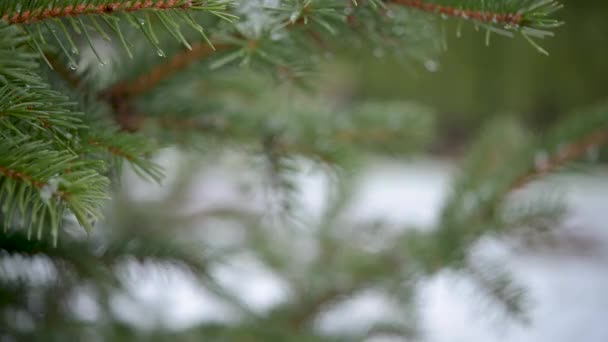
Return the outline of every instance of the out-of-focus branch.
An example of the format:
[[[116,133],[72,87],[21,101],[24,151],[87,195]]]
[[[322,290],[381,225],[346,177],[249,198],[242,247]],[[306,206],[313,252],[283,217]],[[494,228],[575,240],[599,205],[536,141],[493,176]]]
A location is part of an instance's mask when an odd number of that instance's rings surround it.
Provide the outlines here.
[[[49,63],[53,69],[68,85],[74,89],[78,89],[82,84],[81,80],[78,75],[70,70],[62,63],[58,60],[56,56],[46,53],[44,56]]]
[[[179,53],[172,57],[166,62],[159,65],[153,68],[147,73],[142,75],[131,81],[124,81],[116,84],[110,88],[105,93],[107,94],[135,96],[144,92],[152,88],[162,81],[169,78],[176,73],[182,71],[192,64],[211,55],[214,51],[213,47],[206,43],[200,43],[192,46],[192,50]],[[435,14],[464,18],[482,22],[508,24],[515,26],[519,25],[522,18],[520,14],[514,13],[495,13],[488,11],[479,11],[460,9],[454,7],[435,4],[419,0],[390,0],[391,3]],[[319,33],[312,31],[311,34],[312,39],[321,47],[326,47],[326,44]],[[232,46],[228,44],[214,43],[215,50],[223,50]],[[356,17],[349,16],[347,22],[351,25],[356,26]],[[289,26],[302,24],[304,21],[297,21],[293,23],[289,23]]]
[[[605,128],[586,135],[558,150],[556,154],[550,157],[548,161],[524,174],[515,180],[510,190],[516,190],[524,187],[535,179],[541,178],[557,170],[570,162],[578,159],[594,147],[601,146],[608,143],[608,129]]]
[[[103,92],[102,96],[110,98],[119,96],[126,97],[132,97],[143,93],[151,89],[164,80],[169,78],[176,73],[182,71],[195,62],[203,58],[210,56],[213,52],[226,49],[230,46],[226,44],[214,44],[213,47],[205,42],[192,45],[192,49],[178,53],[172,57],[166,62],[158,65],[150,69],[147,73],[143,74],[131,81],[125,81],[117,83]]]

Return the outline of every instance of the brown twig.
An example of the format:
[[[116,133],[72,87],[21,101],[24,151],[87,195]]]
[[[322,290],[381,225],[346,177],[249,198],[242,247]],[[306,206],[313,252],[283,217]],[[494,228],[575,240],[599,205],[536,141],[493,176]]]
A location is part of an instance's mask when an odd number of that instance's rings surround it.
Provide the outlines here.
[[[114,13],[119,12],[133,12],[146,9],[166,10],[173,9],[187,9],[193,6],[192,0],[136,0],[123,3],[118,2],[114,3],[100,4],[85,4],[61,6],[31,11],[27,10],[18,12],[13,14],[6,14],[1,19],[9,24],[27,24],[49,19],[71,17],[82,15],[98,14],[97,15]]]
[[[435,14],[440,14],[452,17],[457,17],[465,19],[469,19],[481,22],[490,23],[496,23],[507,24],[515,26],[519,26],[521,24],[522,18],[521,14],[515,13],[495,13],[488,11],[478,11],[461,9],[454,7],[430,3],[420,0],[390,0],[394,3],[400,5]]]
[[[172,57],[167,62],[160,64],[153,68],[148,72],[130,81],[125,81],[115,84],[103,93],[107,96],[113,95],[134,96],[143,93],[152,88],[162,81],[174,74],[185,69],[193,63],[200,59],[208,56],[216,51],[226,49],[230,45],[222,44],[216,44],[212,47],[207,43],[198,43],[193,45],[191,50],[178,53]]]
[[[142,75],[131,81],[117,83],[99,94],[99,99],[103,100],[110,104],[115,114],[116,121],[123,130],[131,132],[138,131],[141,127],[143,123],[143,116],[138,114],[131,102],[132,98],[151,89],[172,75],[188,67],[197,60],[209,55],[215,51],[223,49],[229,46],[222,44],[217,44],[213,47],[206,43],[199,43],[192,46],[191,50],[186,51],[179,53],[174,56],[166,63],[161,64],[153,68],[147,73]]]
[[[568,163],[578,159],[584,154],[592,148],[598,146],[608,143],[608,129],[604,128],[597,131],[592,132],[569,144],[564,147],[559,149],[556,154],[550,157],[549,160],[544,163],[540,166],[533,169],[516,179],[513,183],[511,190],[516,190],[522,188],[534,180],[540,178],[557,170]]]
[[[126,94],[110,92],[104,92],[99,95],[99,99],[109,104],[112,109],[114,116],[114,118],[119,127],[124,131],[133,132],[140,130],[143,124],[144,117],[136,110],[134,105],[131,102],[131,98]]]
[[[93,139],[89,139],[87,142],[89,145],[104,149],[108,151],[112,154],[119,157],[123,158],[129,161],[134,161],[132,160],[137,159],[132,154],[128,153],[117,147],[108,145],[103,143],[100,141]]]
[[[19,182],[28,183],[37,189],[41,190],[48,185],[48,183],[35,179],[31,176],[27,174],[17,171],[11,169],[6,167],[0,166],[0,174],[7,178],[9,178]],[[66,191],[56,191],[56,195],[63,199],[68,199],[69,195]]]

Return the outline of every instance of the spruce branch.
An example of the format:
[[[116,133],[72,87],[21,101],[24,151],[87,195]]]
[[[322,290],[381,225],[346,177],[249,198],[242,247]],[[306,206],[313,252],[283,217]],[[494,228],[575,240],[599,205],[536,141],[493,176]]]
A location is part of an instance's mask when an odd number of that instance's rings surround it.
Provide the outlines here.
[[[124,160],[130,165],[134,172],[143,178],[159,182],[164,178],[163,168],[146,157],[157,149],[156,144],[152,144],[150,140],[138,134],[121,132],[115,129],[107,128],[104,130],[96,130],[88,133],[84,138],[88,147],[83,152],[88,153],[95,154],[100,150],[108,154],[113,157],[110,164],[121,170]]]
[[[47,6],[40,6],[37,8],[31,9],[14,8],[9,11],[5,10],[2,19],[9,24],[29,24],[44,20],[77,16],[84,15],[91,15],[114,14],[122,12],[133,12],[143,10],[156,10],[187,9],[205,6],[206,1],[180,0],[145,0],[125,1],[123,2],[110,0],[102,2],[96,1],[88,3],[67,4],[63,6],[58,5],[54,2],[49,1]]]
[[[195,62],[210,55],[216,51],[223,50],[229,47],[227,44],[216,43],[211,46],[205,43],[192,44],[192,49],[177,54],[171,57],[168,61],[150,69],[147,73],[143,74],[132,80],[119,82],[109,88],[101,93],[100,97],[112,101],[116,101],[141,94],[153,88],[161,82],[176,73],[182,71]]]
[[[155,30],[160,29],[168,33],[187,48],[192,49],[182,31],[181,24],[185,24],[208,41],[204,28],[192,18],[190,12],[195,11],[210,13],[226,20],[233,20],[235,17],[225,12],[230,4],[229,0],[93,0],[76,1],[64,0],[60,1],[52,0],[29,1],[11,0],[0,4],[0,22],[21,27],[33,38],[32,45],[43,57],[48,42],[56,43],[70,62],[71,67],[76,68],[77,62],[73,55],[80,54],[76,37],[83,37],[101,63],[105,63],[96,49],[92,32],[96,33],[107,40],[111,40],[108,30],[117,37],[125,50],[132,58],[131,45],[125,38],[125,26],[121,24],[122,18],[132,27],[141,32],[162,57],[164,53]]]
[[[455,17],[488,23],[494,23],[505,24],[515,26],[519,26],[522,21],[522,15],[519,13],[499,13],[487,11],[464,9],[457,7],[438,4],[420,0],[393,0],[393,3],[404,6],[413,8],[422,11],[451,17]]]
[[[82,155],[94,155],[102,159],[107,159],[111,167],[121,170],[124,161],[128,162],[135,172],[145,178],[160,182],[163,177],[163,172],[160,166],[148,160],[147,156],[156,150],[156,145],[143,135],[128,133],[134,129],[125,122],[124,116],[120,118],[120,113],[114,113],[121,132],[111,120],[105,120],[104,116],[95,109],[99,107],[99,102],[95,102],[83,109],[88,114],[86,120],[88,127],[81,132],[78,152]],[[76,72],[65,67],[64,63],[60,63],[59,57],[48,53],[47,58],[52,64],[55,71],[66,84],[74,91],[85,91],[80,89],[85,83]],[[111,108],[115,108],[110,101]],[[86,102],[82,98],[80,102]],[[106,158],[109,154],[110,158]]]
[[[82,121],[82,114],[72,110],[74,105],[67,97],[51,89],[36,72],[38,67],[37,57],[27,45],[28,38],[13,27],[0,23],[0,125],[22,135],[47,135],[54,139],[70,137],[75,130],[85,127]]]
[[[463,164],[462,173],[455,182],[453,192],[442,211],[440,224],[437,232],[438,250],[445,251],[442,258],[462,262],[466,255],[467,248],[482,235],[491,232],[502,232],[514,226],[502,221],[501,213],[513,192],[537,180],[557,171],[580,158],[591,149],[608,144],[608,110],[605,104],[594,109],[584,110],[573,118],[569,118],[559,123],[544,136],[535,140],[519,126],[509,120],[498,120],[492,123],[484,130],[474,149]],[[542,159],[538,157],[541,152]]]
[[[0,203],[3,208],[4,227],[25,227],[30,233],[36,227],[36,236],[40,238],[45,224],[49,224],[54,240],[58,235],[58,230],[66,210],[72,212],[80,224],[89,232],[92,228],[92,221],[100,217],[100,208],[106,198],[108,180],[100,174],[106,170],[103,158],[99,156],[99,151],[128,160],[138,172],[156,180],[162,176],[158,166],[138,156],[151,150],[152,146],[139,137],[125,137],[115,131],[110,131],[98,122],[90,126],[85,123],[83,114],[75,110],[75,104],[69,98],[54,90],[38,74],[38,57],[27,44],[32,41],[17,28],[0,22]],[[68,69],[61,74],[74,87],[81,83]],[[60,65],[50,54],[49,59]]]
[[[0,193],[5,227],[25,226],[30,233],[35,224],[38,228],[37,237],[41,235],[45,220],[49,221],[52,235],[57,238],[59,225],[66,207],[74,214],[80,224],[88,230],[92,228],[90,220],[100,217],[99,208],[105,196],[106,179],[98,173],[103,167],[97,161],[80,160],[73,150],[72,141],[78,130],[87,127],[82,122],[80,114],[72,110],[73,106],[66,97],[51,89],[35,71],[37,66],[36,55],[27,47],[28,37],[14,27],[0,23]]]
[[[550,18],[551,14],[562,6],[552,0],[521,0],[503,3],[476,1],[463,4],[457,1],[388,0],[386,4],[427,12],[436,15],[454,17],[483,24],[492,32],[510,35],[515,31],[521,32],[540,52],[545,51],[533,41],[532,37],[542,38],[552,34],[547,30],[562,24],[558,21]],[[310,38],[317,49],[326,49],[330,45],[324,38],[331,36],[337,32],[336,27],[343,25],[348,30],[354,31],[359,35],[368,34],[367,29],[363,32],[356,28],[360,25],[356,9],[371,7],[375,13],[380,6],[374,1],[354,6],[350,2],[338,4],[334,1],[324,2],[308,2],[301,4],[296,1],[290,1],[275,11],[281,13],[278,17],[276,27],[270,29],[269,33],[283,28],[295,33],[302,31]],[[191,65],[214,55],[215,50],[205,44],[199,43],[192,45],[192,50],[178,53],[165,62],[153,67],[150,71],[131,80],[119,81],[105,92],[120,97],[141,94],[149,90],[162,81],[185,69]],[[211,46],[221,50],[237,50],[225,57],[229,62],[259,48],[259,39],[248,39],[240,32],[231,36],[219,36],[211,41]],[[317,26],[327,32],[318,31]],[[345,9],[347,6],[349,10],[337,10],[337,8]],[[345,15],[345,11],[352,14]],[[314,29],[312,24],[317,24]]]
[[[512,184],[511,190],[516,190],[524,187],[533,181],[553,173],[566,165],[581,158],[589,151],[593,148],[597,148],[608,144],[608,128],[603,128],[589,133],[581,137],[577,140],[564,146],[560,146],[555,154],[551,155],[546,161],[534,167],[527,172],[518,177]]]
[[[153,67],[147,72],[133,79],[120,81],[103,92],[101,96],[107,98],[121,99],[141,94],[153,88],[161,82],[184,70],[192,65],[212,56],[217,52],[228,50],[236,50],[225,56],[219,65],[225,64],[244,55],[260,50],[260,37],[249,37],[250,33],[241,31],[234,33],[217,37],[209,42],[210,44],[201,43],[193,44],[191,49],[175,54],[168,60]],[[353,25],[352,15],[335,14],[337,8],[344,8],[342,1],[338,7],[335,0],[320,4],[311,5],[311,1],[300,5],[297,1],[292,1],[286,5],[296,6],[296,12],[290,13],[290,7],[281,8],[277,11],[282,14],[276,19],[276,27],[268,30],[267,35],[278,28],[285,29],[292,31],[304,27],[307,36],[313,41],[317,48],[327,48],[328,44],[322,40],[323,34],[311,28],[311,23],[322,22],[321,26],[333,32],[332,24],[315,17],[318,12],[322,17],[330,13],[332,19],[338,19],[345,22],[349,25]],[[278,68],[285,69],[285,65],[281,64]],[[347,6],[352,5],[348,2]]]
[[[533,181],[554,173],[571,163],[581,158],[592,149],[599,148],[608,144],[608,104],[604,103],[580,110],[556,123],[546,135],[540,138],[537,144],[537,151],[532,152],[528,162],[528,166],[513,181],[508,191],[513,191],[524,187]]]
[[[543,0],[531,1],[525,0],[505,2],[491,1],[476,1],[470,2],[464,5],[458,1],[391,0],[392,3],[437,15],[448,17],[453,17],[489,24],[494,24],[507,25],[507,28],[518,28],[522,26],[540,27],[547,28],[554,27],[560,22],[546,18],[562,6],[553,0]]]
[[[554,35],[550,30],[562,25],[561,21],[551,18],[552,14],[564,6],[554,0],[525,0],[503,1],[486,1],[482,0],[470,1],[464,4],[457,0],[432,0],[427,1],[417,0],[390,0],[395,4],[411,8],[447,18],[451,17],[473,22],[477,25],[486,29],[486,44],[489,44],[490,36],[493,33],[513,38],[514,33],[518,33],[542,54],[550,54],[533,39],[543,39]]]
[[[56,242],[58,230],[65,209],[69,209],[76,217],[79,223],[89,232],[92,228],[91,220],[101,218],[100,205],[107,198],[106,191],[108,180],[99,173],[104,167],[102,161],[84,160],[68,152],[53,150],[49,143],[32,140],[26,137],[20,137],[2,134],[0,142],[0,200],[5,221],[4,227],[22,227],[28,230],[28,235],[32,235],[32,230],[36,227],[39,239],[46,224],[50,225],[51,234]]]

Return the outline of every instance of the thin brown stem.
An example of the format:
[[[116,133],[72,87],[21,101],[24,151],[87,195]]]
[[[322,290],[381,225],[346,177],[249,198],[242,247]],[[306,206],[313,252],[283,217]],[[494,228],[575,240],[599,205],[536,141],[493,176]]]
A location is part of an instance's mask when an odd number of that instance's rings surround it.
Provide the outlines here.
[[[210,55],[216,51],[226,49],[230,45],[222,44],[215,44],[213,48],[207,43],[199,43],[193,45],[191,50],[181,52],[175,55],[165,63],[160,64],[152,69],[148,72],[130,81],[122,82],[116,84],[104,92],[106,96],[111,95],[133,96],[141,94],[156,86],[157,84],[178,72],[183,70],[195,62]]]
[[[200,43],[193,46],[192,50],[179,53],[174,56],[165,63],[161,64],[154,68],[148,73],[141,76],[131,81],[124,81],[115,85],[108,90],[109,93],[127,95],[131,96],[140,94],[152,88],[162,81],[170,77],[174,74],[187,68],[187,67],[203,58],[210,56],[214,51],[207,43]],[[522,18],[520,14],[514,13],[494,13],[487,11],[478,11],[459,9],[454,7],[435,4],[419,0],[390,0],[394,4],[412,8],[418,10],[438,14],[469,19],[489,23],[494,23],[509,24],[515,26],[520,25]],[[326,45],[319,34],[313,31],[311,35],[314,41],[318,43],[322,48]],[[232,46],[228,44],[215,44],[216,50],[222,50]],[[356,18],[349,15],[348,20],[349,24],[356,26]],[[299,20],[296,24],[302,24]]]
[[[439,14],[451,17],[456,17],[488,23],[497,23],[518,26],[521,24],[522,18],[521,14],[515,13],[495,13],[488,11],[479,11],[463,9],[450,6],[435,4],[420,0],[391,0],[392,3],[435,14]]]
[[[48,183],[38,180],[29,175],[25,173],[10,169],[9,167],[0,166],[0,175],[18,182],[31,184],[35,189],[42,190],[46,186],[48,186]],[[64,191],[57,191],[56,194],[59,198],[67,199],[70,195]]]
[[[603,145],[608,143],[608,129],[605,128],[592,132],[569,144],[562,148],[554,155],[550,157],[548,161],[541,166],[533,169],[516,179],[513,183],[511,190],[516,190],[524,187],[536,179],[541,178],[559,169],[569,163],[580,158],[592,148],[594,147]]]
[[[182,52],[175,55],[166,63],[161,64],[153,68],[148,72],[131,81],[117,83],[104,91],[99,95],[99,99],[109,103],[115,114],[115,119],[118,125],[125,131],[134,132],[139,130],[143,123],[143,117],[136,110],[131,102],[132,98],[151,89],[164,80],[170,78],[170,76],[186,68],[196,61],[206,56],[219,49],[225,49],[226,45],[219,44],[215,45],[215,49],[206,43],[200,43],[192,46],[191,50]]]
[[[6,14],[1,19],[9,24],[27,24],[49,19],[71,17],[82,15],[100,14],[110,14],[118,12],[133,12],[146,9],[166,10],[173,9],[187,9],[193,6],[192,0],[138,0],[136,1],[129,1],[122,3],[118,2],[102,4],[85,4],[62,6],[36,10],[32,11],[26,10],[11,14]]]
[[[123,158],[129,161],[133,161],[136,157],[129,153],[128,153],[117,147],[106,144],[100,141],[93,139],[91,139],[86,142],[90,145],[103,149],[104,149],[115,156]]]

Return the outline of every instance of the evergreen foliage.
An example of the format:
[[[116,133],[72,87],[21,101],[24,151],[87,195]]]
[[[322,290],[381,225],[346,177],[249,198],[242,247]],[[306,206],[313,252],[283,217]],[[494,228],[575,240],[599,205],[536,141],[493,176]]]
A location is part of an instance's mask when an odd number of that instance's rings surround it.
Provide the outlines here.
[[[546,53],[535,40],[552,35],[552,29],[562,24],[552,16],[562,6],[553,0],[389,0],[261,0],[257,1],[183,0],[11,0],[0,3],[0,215],[5,233],[0,234],[1,260],[26,264],[40,260],[53,268],[53,280],[41,284],[0,271],[0,336],[53,340],[85,339],[92,334],[110,340],[124,339],[161,340],[177,338],[223,340],[357,340],[380,335],[414,336],[416,326],[411,310],[416,277],[431,276],[444,268],[466,270],[511,313],[520,313],[519,293],[504,274],[474,267],[467,258],[471,247],[485,234],[502,234],[554,213],[551,207],[532,210],[514,208],[511,199],[515,190],[578,159],[593,147],[608,142],[608,107],[585,110],[578,120],[560,123],[546,135],[538,138],[507,118],[489,125],[466,158],[436,226],[399,233],[375,249],[368,246],[369,230],[352,228],[344,219],[350,193],[349,174],[339,167],[355,167],[363,154],[410,155],[425,149],[433,138],[435,122],[432,108],[404,101],[380,102],[346,99],[349,95],[330,97],[317,93],[312,85],[322,77],[319,66],[331,53],[380,54],[413,65],[430,61],[443,47],[441,18],[461,21],[486,30],[486,43],[492,34],[523,37],[542,53]],[[164,172],[149,157],[167,143],[211,151],[233,146],[263,158],[273,185],[285,194],[284,209],[293,205],[293,185],[289,175],[300,156],[330,167],[339,180],[331,204],[320,220],[304,231],[267,221],[263,212],[210,213],[210,217],[227,216],[247,227],[248,243],[226,249],[209,242],[202,251],[165,228],[192,224],[159,208],[129,214],[125,229],[102,220],[101,213],[124,163],[143,177],[161,183]],[[222,302],[238,313],[238,322],[206,324],[175,335],[164,331],[144,332],[124,323],[111,309],[111,295],[127,287],[120,270],[130,259],[176,265],[193,272]],[[213,277],[212,267],[245,250],[255,255],[256,260],[289,283],[293,299],[265,313],[254,312]],[[398,316],[362,332],[355,331],[336,336],[320,333],[314,324],[327,307],[368,290],[380,291],[400,304]],[[69,300],[85,286],[98,298],[100,315],[94,323],[70,319]],[[68,231],[74,220],[90,233],[99,220],[92,237],[80,238]],[[306,263],[302,242],[318,246],[319,253]],[[32,330],[15,324],[23,315],[35,326]],[[538,150],[547,156],[539,163]]]

